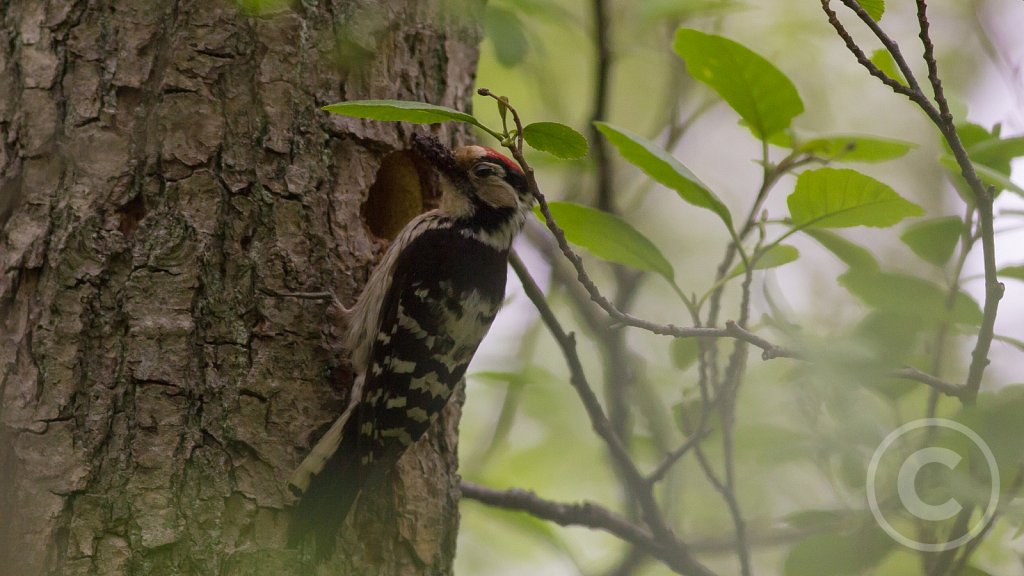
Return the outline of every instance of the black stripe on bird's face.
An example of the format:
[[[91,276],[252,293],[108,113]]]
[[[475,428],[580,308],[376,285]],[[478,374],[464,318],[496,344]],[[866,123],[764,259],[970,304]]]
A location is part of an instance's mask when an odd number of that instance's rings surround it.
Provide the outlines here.
[[[475,194],[479,200],[488,206],[497,209],[518,209],[518,194],[506,178],[507,174],[506,169],[496,163],[485,159],[481,159],[473,164],[469,169],[469,178],[473,186]]]
[[[459,147],[455,152],[456,160],[466,171],[474,193],[487,206],[499,209],[505,208],[520,210],[529,206],[529,194],[526,179],[519,167],[506,157],[489,148],[478,146]]]

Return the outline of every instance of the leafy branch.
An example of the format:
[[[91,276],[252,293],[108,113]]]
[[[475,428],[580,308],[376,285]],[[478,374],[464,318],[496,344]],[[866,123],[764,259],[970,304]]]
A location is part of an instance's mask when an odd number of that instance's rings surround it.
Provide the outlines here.
[[[853,12],[871,31],[892,57],[906,81],[906,85],[888,76],[868,58],[852,37],[830,5],[830,0],[820,0],[830,23],[860,64],[871,74],[895,92],[908,98],[922,110],[939,130],[952,153],[964,179],[972,193],[978,216],[986,286],[983,318],[970,363],[966,385],[969,392],[962,399],[970,404],[977,395],[988,360],[988,354],[994,334],[994,327],[999,302],[1003,294],[1003,285],[998,281],[995,253],[993,202],[996,191],[982,182],[959,135],[939,78],[924,0],[916,0],[920,36],[924,49],[923,58],[928,68],[929,81],[933,91],[934,103],[924,92],[896,42],[884,32],[880,26],[856,0],[842,0],[843,4]]]
[[[905,83],[888,75],[866,56],[842,23],[828,0],[821,0],[822,8],[832,26],[859,63],[872,75],[895,92],[908,98],[921,109],[938,129],[953,157],[963,179],[971,193],[973,202],[968,204],[961,244],[961,253],[947,303],[949,309],[954,306],[960,274],[967,255],[976,239],[981,241],[985,283],[985,299],[980,326],[972,354],[965,385],[959,388],[957,396],[966,407],[975,403],[987,365],[999,303],[1003,295],[1003,286],[998,280],[996,268],[993,205],[996,191],[993,185],[986,185],[981,176],[989,171],[984,166],[975,166],[961,137],[949,108],[938,70],[925,0],[916,0],[918,29],[932,97],[925,94],[913,71],[902,54],[898,43],[889,36],[872,16],[856,0],[842,0],[843,4],[857,16],[883,46],[901,72]],[[950,548],[933,557],[925,557],[925,565],[930,576],[959,573],[982,538],[977,538],[964,549]],[[961,509],[951,528],[951,534],[965,533],[974,508],[972,504]],[[936,337],[938,353],[935,358],[935,369],[940,365],[947,329],[945,322]],[[978,230],[972,234],[970,227],[971,218],[976,212]],[[928,414],[934,414],[937,399],[933,395]],[[991,519],[980,536],[984,536],[991,527]]]

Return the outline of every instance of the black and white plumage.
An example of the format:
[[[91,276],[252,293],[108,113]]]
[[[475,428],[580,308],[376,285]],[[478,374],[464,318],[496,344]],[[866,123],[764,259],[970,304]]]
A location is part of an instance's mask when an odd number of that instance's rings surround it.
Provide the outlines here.
[[[512,241],[523,226],[533,200],[520,167],[492,149],[478,146],[460,147],[453,154],[434,139],[418,137],[415,141],[417,152],[432,164],[441,175],[442,195],[441,207],[416,217],[401,231],[383,257],[351,312],[346,340],[356,378],[350,404],[294,473],[290,485],[301,498],[293,513],[289,541],[296,546],[310,529],[316,534],[317,556],[323,558],[332,552],[337,531],[363,487],[381,481],[405,451],[424,434],[447,403],[494,318],[504,297],[508,256]]]

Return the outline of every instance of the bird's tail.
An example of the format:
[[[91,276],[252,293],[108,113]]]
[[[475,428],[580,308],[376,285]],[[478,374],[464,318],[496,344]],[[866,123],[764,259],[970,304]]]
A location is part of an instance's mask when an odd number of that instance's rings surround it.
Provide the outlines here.
[[[327,458],[319,472],[309,477],[306,488],[303,492],[294,484],[289,485],[293,492],[301,492],[301,498],[291,512],[288,539],[290,548],[299,546],[308,532],[312,531],[315,536],[317,561],[331,556],[335,547],[336,535],[365,483],[365,479],[355,447],[356,433],[344,435],[336,451]]]
[[[296,470],[289,483],[289,487],[300,499],[291,512],[288,539],[290,548],[299,546],[308,532],[313,531],[316,541],[316,559],[321,560],[331,555],[335,546],[337,532],[344,521],[366,481],[357,446],[358,432],[349,423],[351,411],[347,410],[318,442],[307,457]]]

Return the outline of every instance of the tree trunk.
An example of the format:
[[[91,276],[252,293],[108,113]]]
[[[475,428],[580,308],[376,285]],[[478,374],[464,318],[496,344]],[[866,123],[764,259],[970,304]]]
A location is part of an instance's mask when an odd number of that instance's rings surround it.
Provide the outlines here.
[[[449,574],[457,529],[456,406],[403,461],[389,483],[365,492],[345,526],[335,558],[315,570],[306,554],[284,548],[290,472],[343,406],[352,377],[325,313],[328,302],[277,295],[286,292],[334,290],[345,303],[352,303],[395,223],[418,211],[436,185],[428,172],[400,151],[408,147],[408,126],[330,118],[318,108],[342,99],[391,98],[423,100],[466,110],[469,104],[479,36],[472,7],[413,0],[262,1],[279,7],[256,17],[223,0],[0,0],[0,572],[15,575],[131,575]],[[373,188],[372,209],[363,209]]]

